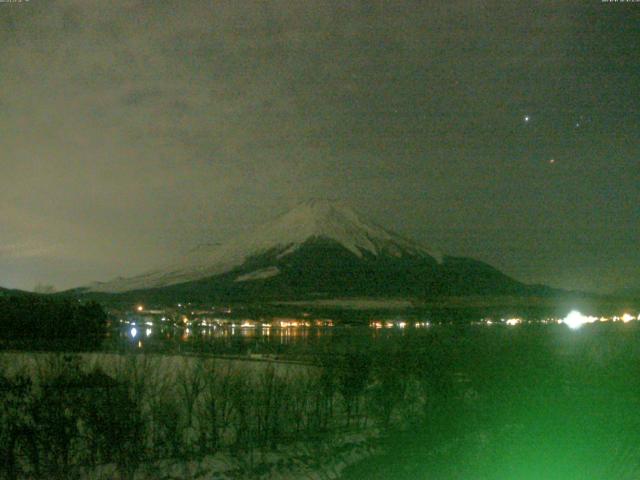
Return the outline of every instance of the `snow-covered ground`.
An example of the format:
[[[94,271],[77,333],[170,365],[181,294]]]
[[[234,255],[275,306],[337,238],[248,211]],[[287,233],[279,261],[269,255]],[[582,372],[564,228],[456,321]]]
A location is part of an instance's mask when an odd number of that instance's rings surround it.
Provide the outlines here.
[[[268,479],[337,479],[344,468],[374,454],[378,431],[373,421],[346,421],[340,398],[334,393],[322,398],[319,367],[287,362],[251,361],[228,358],[142,354],[1,352],[0,357],[0,378],[30,377],[35,389],[27,391],[19,418],[41,418],[29,409],[52,405],[49,409],[66,412],[63,417],[53,416],[46,422],[63,422],[72,436],[69,474],[88,480],[122,478],[123,464],[99,462],[93,463],[80,460],[84,458],[100,459],[105,455],[89,440],[99,435],[84,416],[87,409],[99,408],[92,399],[91,386],[83,386],[82,375],[97,371],[103,372],[121,385],[126,385],[132,400],[123,404],[137,412],[132,419],[140,429],[140,437],[132,445],[128,439],[133,433],[119,433],[126,449],[134,448],[133,456],[141,455],[129,473],[131,479],[232,479],[245,478]],[[128,413],[108,402],[103,405],[108,424],[119,417],[128,418]],[[322,427],[315,427],[318,405],[326,405],[331,402],[330,415]],[[34,468],[18,449],[17,460],[28,473]],[[19,417],[6,416],[0,419],[8,425]],[[36,421],[35,426],[47,433],[53,424],[39,427]],[[210,445],[212,433],[218,439]],[[212,420],[211,408],[217,412]],[[172,456],[162,452],[173,451]]]
[[[339,479],[344,469],[379,452],[374,443],[379,434],[374,428],[363,432],[345,433],[314,442],[300,442],[265,453],[254,453],[251,458],[247,455],[240,458],[227,453],[220,453],[189,461],[166,460],[140,465],[132,480],[208,480],[212,479],[221,480],[253,479],[260,480],[328,480]],[[119,473],[116,465],[108,464],[83,471],[80,475],[81,480],[104,480],[118,478]]]
[[[411,308],[413,304],[412,300],[402,299],[395,299],[391,298],[387,299],[365,298],[339,298],[335,299],[322,299],[307,301],[292,301],[276,302],[280,305],[290,305],[299,306],[318,307],[341,308],[357,310],[377,309],[394,310],[398,309]]]
[[[115,353],[93,352],[66,354],[79,358],[83,371],[88,372],[98,368],[111,376],[117,376],[125,370],[132,370],[151,372],[161,372],[165,380],[170,383],[183,376],[194,369],[205,359],[215,364],[216,368],[232,374],[254,376],[272,368],[280,376],[295,375],[303,375],[314,367],[294,362],[277,361],[266,358],[257,359],[250,357],[210,357],[179,355],[149,354],[130,354],[126,355]],[[21,373],[28,373],[31,378],[37,381],[43,374],[45,369],[56,368],[62,368],[60,364],[65,354],[55,354],[47,352],[29,352],[9,351],[0,353],[0,370],[11,376]]]

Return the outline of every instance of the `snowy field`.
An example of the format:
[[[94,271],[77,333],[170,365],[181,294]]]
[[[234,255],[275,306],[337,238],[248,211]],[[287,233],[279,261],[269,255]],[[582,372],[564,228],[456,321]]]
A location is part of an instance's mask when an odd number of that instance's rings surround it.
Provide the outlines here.
[[[0,416],[0,453],[11,461],[0,467],[0,478],[124,478],[139,479],[220,478],[298,478],[321,479],[338,478],[344,468],[375,452],[373,441],[378,434],[376,422],[361,414],[364,403],[362,392],[340,394],[338,384],[319,367],[292,363],[192,356],[94,353],[75,354],[51,353],[5,352],[0,354],[0,398],[3,407]]]
[[[143,465],[139,469],[132,477],[137,480],[156,479],[160,480],[183,479],[206,480],[210,479],[227,480],[241,479],[304,480],[328,480],[339,479],[346,468],[379,452],[371,441],[377,438],[377,432],[372,430],[367,432],[338,434],[329,439],[310,442],[301,442],[263,454],[259,454],[252,458],[239,458],[224,452],[188,461],[164,460]],[[81,473],[80,478],[88,480],[110,479],[119,477],[118,465],[108,464]],[[251,462],[257,465],[252,467]]]
[[[308,301],[295,301],[277,302],[278,305],[307,306],[305,307],[321,307],[338,308],[358,310],[369,310],[373,309],[390,310],[395,310],[411,308],[413,305],[413,301],[406,299],[386,299],[364,298],[349,298],[339,299],[327,299]]]
[[[251,358],[246,356],[232,357],[206,357],[190,355],[136,354],[124,354],[99,352],[66,354],[62,353],[8,351],[10,352],[0,352],[0,368],[7,375],[13,376],[20,373],[26,373],[36,382],[47,375],[43,372],[64,367],[64,356],[72,356],[79,359],[82,370],[86,372],[99,369],[114,377],[126,371],[148,374],[147,380],[152,381],[155,375],[161,373],[166,382],[175,384],[176,380],[202,367],[203,363],[232,374],[254,376],[263,373],[268,369],[272,369],[280,376],[303,375],[314,368],[311,366],[293,362],[271,360],[267,358]]]

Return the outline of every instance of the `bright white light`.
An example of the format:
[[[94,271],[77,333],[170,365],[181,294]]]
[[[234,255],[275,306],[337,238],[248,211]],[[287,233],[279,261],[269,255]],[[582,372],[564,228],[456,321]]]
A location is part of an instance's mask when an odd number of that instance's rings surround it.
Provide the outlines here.
[[[624,313],[621,318],[624,323],[630,322],[630,321],[634,320],[634,317],[628,313]]]
[[[506,320],[506,324],[510,326],[514,326],[519,324],[523,321],[521,319],[517,318],[511,318]]]
[[[152,331],[152,329],[151,328],[147,328],[145,334],[146,332],[146,335],[147,337],[151,335]]]
[[[585,323],[584,316],[580,312],[576,311],[571,311],[565,318],[563,321],[569,328],[573,329],[577,329],[581,327]]]
[[[583,325],[587,323],[593,323],[599,319],[595,317],[582,315],[579,311],[574,310],[567,315],[563,321],[569,328],[574,329],[578,329]]]
[[[132,338],[134,338],[136,337],[138,332],[136,328],[134,327],[130,329],[130,334]]]
[[[145,308],[141,305],[138,305],[137,307],[137,311],[142,312],[144,309]]]

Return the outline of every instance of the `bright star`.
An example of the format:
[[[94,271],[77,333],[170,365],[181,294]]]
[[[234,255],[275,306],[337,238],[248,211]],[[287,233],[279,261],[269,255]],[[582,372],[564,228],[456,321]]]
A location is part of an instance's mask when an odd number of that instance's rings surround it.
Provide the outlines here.
[[[527,123],[530,121],[530,117],[529,115],[525,115],[524,118],[524,122]]]

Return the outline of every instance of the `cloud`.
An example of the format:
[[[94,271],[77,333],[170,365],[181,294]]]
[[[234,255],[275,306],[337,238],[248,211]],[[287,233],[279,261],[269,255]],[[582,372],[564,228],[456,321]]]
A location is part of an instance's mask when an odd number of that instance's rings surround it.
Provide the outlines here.
[[[465,227],[497,222],[513,228],[538,209],[539,193],[549,179],[533,172],[519,153],[525,148],[513,126],[524,108],[572,110],[565,99],[578,94],[574,82],[591,75],[584,64],[579,79],[573,70],[576,34],[589,36],[576,2],[556,2],[537,9],[526,3],[470,0],[369,2],[334,0],[319,2],[277,1],[140,1],[63,0],[6,6],[0,17],[0,65],[3,87],[0,97],[0,242],[7,252],[41,252],[88,265],[81,273],[65,274],[60,264],[51,282],[70,284],[102,279],[117,269],[121,275],[136,273],[204,242],[219,241],[310,196],[338,196],[363,209],[380,214],[380,222],[396,222],[408,233],[432,243],[437,226],[452,223]],[[535,144],[570,154],[579,159],[574,147],[554,128],[535,139]],[[518,191],[518,207],[502,216],[494,214],[510,191]],[[583,101],[592,101],[596,83]],[[622,183],[632,176],[616,176]]]
[[[51,256],[56,250],[56,246],[42,245],[35,243],[24,242],[26,243],[0,244],[0,259],[4,258],[7,259],[24,259]]]

